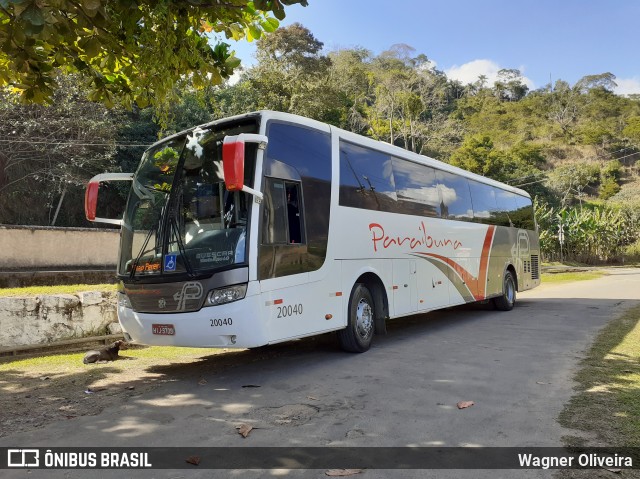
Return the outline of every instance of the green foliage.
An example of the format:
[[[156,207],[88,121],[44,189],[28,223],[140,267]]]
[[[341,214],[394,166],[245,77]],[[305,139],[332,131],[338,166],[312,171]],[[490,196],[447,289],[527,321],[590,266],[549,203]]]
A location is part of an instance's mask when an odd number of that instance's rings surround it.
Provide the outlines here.
[[[453,153],[449,161],[453,165],[481,175],[499,179],[504,179],[504,166],[505,168],[504,156],[495,150],[492,140],[486,135],[481,137],[471,137],[466,139],[460,148]]]
[[[569,208],[556,208],[543,204],[536,204],[536,218],[539,228],[541,249],[546,261],[559,259],[560,253],[560,244],[558,238],[558,231],[561,223],[565,234],[565,242],[563,247],[564,259],[577,261],[589,264],[621,259],[627,247],[637,241],[640,230],[637,214],[632,208],[616,209],[605,207],[591,209]]]
[[[306,1],[267,1],[227,0],[221,8],[203,0],[111,2],[102,0],[60,1],[55,4],[59,10],[68,9],[64,22],[50,25],[53,17],[44,14],[39,34],[39,13],[55,9],[46,2],[0,0],[0,18],[17,22],[0,21],[0,39],[23,39],[23,44],[4,44],[0,59],[0,81],[34,100],[50,95],[40,82],[53,91],[51,107],[18,105],[10,95],[2,96],[0,134],[6,148],[0,149],[0,222],[48,224],[63,190],[67,192],[58,225],[85,225],[81,209],[83,182],[94,173],[105,171],[134,171],[145,147],[162,136],[208,121],[265,108],[300,114],[393,144],[526,189],[557,216],[564,210],[580,230],[596,236],[605,234],[590,225],[596,210],[615,223],[618,214],[627,219],[620,223],[637,238],[639,221],[629,211],[614,209],[615,201],[628,201],[635,158],[632,153],[640,146],[640,100],[614,95],[615,77],[607,73],[586,76],[573,86],[563,80],[529,92],[518,70],[504,69],[493,86],[483,77],[468,85],[449,79],[422,54],[405,44],[394,45],[377,56],[362,47],[326,52],[323,43],[299,23],[277,30],[278,22],[268,12],[281,19],[285,6]],[[224,82],[237,63],[221,37],[257,39],[257,65],[242,72],[237,83]],[[611,252],[585,240],[570,244],[570,255],[596,260],[620,256],[622,246]],[[557,256],[557,229],[540,229],[544,252]],[[95,101],[133,103],[133,110],[106,109],[84,99],[89,93]],[[80,77],[52,76],[58,70],[78,70],[90,87],[86,92]],[[18,149],[16,139],[45,138],[49,143],[34,143],[25,150]],[[635,242],[604,235],[611,244]],[[625,166],[614,160],[625,146]],[[206,34],[219,32],[212,49]],[[70,31],[43,36],[45,32],[64,27]],[[86,140],[70,148],[67,137]],[[15,79],[36,75],[32,83]],[[576,213],[571,207],[579,204],[585,209]],[[599,203],[591,208],[595,196],[600,196]],[[114,199],[125,192],[113,191]],[[156,123],[162,118],[162,132]],[[617,193],[624,178],[624,190]],[[149,101],[151,107],[138,108]]]
[[[625,127],[622,132],[627,138],[637,146],[640,147],[640,116],[635,116],[628,119]]]
[[[599,198],[607,200],[617,194],[621,189],[620,185],[616,181],[613,177],[607,177],[602,180],[599,190]]]
[[[601,170],[600,173],[601,182],[599,190],[599,198],[607,200],[617,194],[621,189],[619,182],[622,176],[622,164],[617,160],[613,160],[606,163]]]
[[[627,261],[635,263],[640,263],[640,238],[634,243],[627,246],[624,251]]]
[[[245,80],[254,91],[251,97],[255,102],[252,109],[270,109],[293,113],[326,121],[332,116],[337,96],[328,83],[330,61],[328,57],[321,54],[323,44],[314,37],[309,30],[297,23],[287,26],[258,41],[256,57],[259,63],[247,73]]]
[[[611,160],[606,163],[601,170],[601,178],[607,178],[609,177],[617,181],[621,180],[622,174],[622,163],[618,160]]]
[[[62,0],[55,2],[40,2],[21,0],[4,0],[0,5],[0,86],[7,85],[20,94],[25,101],[39,103],[50,102],[57,87],[56,71],[78,72],[90,82],[90,99],[111,106],[117,101],[142,107],[152,103],[162,119],[174,97],[173,85],[186,74],[196,88],[219,84],[231,75],[240,62],[229,49],[229,45],[218,39],[216,35],[223,35],[228,39],[260,39],[264,32],[273,32],[279,23],[269,13],[280,19],[284,18],[284,5],[307,4],[307,0],[227,0],[222,3],[199,0],[179,1],[175,0],[151,1]],[[215,38],[214,47],[208,42]]]
[[[523,82],[523,78],[521,72],[516,69],[501,69],[498,73],[498,80],[494,83],[494,87],[497,97],[502,100],[513,101],[519,101],[525,96],[529,89]]]
[[[581,161],[583,162],[578,162],[564,163],[554,169],[549,175],[549,186],[558,196],[561,200],[561,205],[570,205],[575,198],[581,199],[584,195],[585,189],[589,186],[594,186],[599,179],[600,170],[598,165],[594,163]]]
[[[91,176],[105,171],[118,169],[114,157],[116,150],[114,139],[117,129],[114,119],[109,116],[104,106],[95,104],[85,99],[85,92],[79,85],[76,76],[62,76],[57,79],[59,86],[52,98],[52,106],[24,105],[17,102],[14,95],[5,92],[0,94],[0,190],[0,223],[50,225],[60,202],[64,202],[55,224],[59,226],[78,226],[84,216],[82,195],[85,183]]]

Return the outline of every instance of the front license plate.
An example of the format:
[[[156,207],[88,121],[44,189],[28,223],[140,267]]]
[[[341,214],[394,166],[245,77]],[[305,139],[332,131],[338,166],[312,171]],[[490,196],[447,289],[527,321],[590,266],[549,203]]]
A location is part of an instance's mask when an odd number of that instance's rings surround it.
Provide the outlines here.
[[[175,330],[174,325],[170,324],[152,324],[152,334],[157,335],[175,335]]]

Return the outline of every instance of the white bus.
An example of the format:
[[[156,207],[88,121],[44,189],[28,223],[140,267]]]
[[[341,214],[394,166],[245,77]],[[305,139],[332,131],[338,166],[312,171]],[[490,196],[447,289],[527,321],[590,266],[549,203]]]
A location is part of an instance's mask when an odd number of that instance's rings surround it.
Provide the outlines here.
[[[539,245],[531,199],[524,191],[408,151],[299,116],[269,111],[262,111],[215,121],[168,137],[147,149],[135,174],[103,174],[90,180],[85,201],[87,219],[121,224],[118,315],[128,340],[144,344],[200,347],[251,348],[336,331],[342,349],[361,353],[370,347],[374,334],[384,333],[386,320],[471,302],[491,300],[499,310],[512,310],[518,292],[539,285]],[[133,182],[122,220],[95,217],[100,182],[125,179]]]

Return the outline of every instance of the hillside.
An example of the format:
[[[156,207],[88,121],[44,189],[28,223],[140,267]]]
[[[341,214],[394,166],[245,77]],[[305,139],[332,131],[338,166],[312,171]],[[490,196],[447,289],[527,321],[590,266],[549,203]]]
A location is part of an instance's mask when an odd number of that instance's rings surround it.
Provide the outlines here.
[[[637,206],[640,202],[640,96],[623,97],[613,93],[616,76],[607,72],[588,75],[571,85],[561,79],[531,92],[517,69],[502,69],[493,85],[482,76],[467,86],[449,78],[432,64],[427,56],[406,45],[395,45],[377,56],[362,47],[327,51],[306,27],[295,23],[259,40],[255,65],[245,70],[236,83],[198,90],[186,77],[174,92],[178,100],[172,106],[168,121],[159,126],[152,108],[140,110],[107,109],[86,99],[87,91],[75,77],[59,75],[59,87],[50,106],[23,105],[9,92],[0,93],[0,139],[5,146],[0,156],[0,223],[72,226],[88,226],[81,207],[84,185],[92,175],[106,171],[133,171],[145,146],[163,136],[218,118],[260,109],[282,110],[310,117],[444,161],[525,189],[542,205],[558,209],[584,208],[623,211],[636,237],[625,238],[621,247],[637,242]],[[115,210],[121,207],[126,190],[110,190],[108,205]]]

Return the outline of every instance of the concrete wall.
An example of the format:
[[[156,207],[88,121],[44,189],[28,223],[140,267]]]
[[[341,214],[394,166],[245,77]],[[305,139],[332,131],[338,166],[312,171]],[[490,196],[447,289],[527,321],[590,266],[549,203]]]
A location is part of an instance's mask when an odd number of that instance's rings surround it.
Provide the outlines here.
[[[69,269],[108,269],[115,270],[119,244],[119,230],[103,229],[68,228],[20,226],[0,226],[0,271],[14,270]]]
[[[72,295],[66,294],[23,297],[0,297],[0,349],[19,346],[43,344],[67,339],[121,332],[117,319],[115,294],[97,292],[91,291]]]

